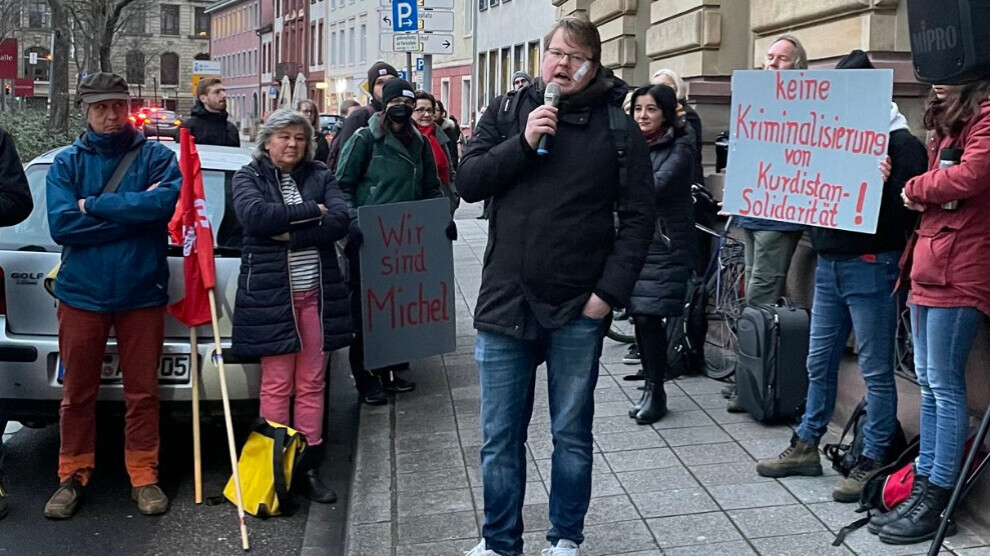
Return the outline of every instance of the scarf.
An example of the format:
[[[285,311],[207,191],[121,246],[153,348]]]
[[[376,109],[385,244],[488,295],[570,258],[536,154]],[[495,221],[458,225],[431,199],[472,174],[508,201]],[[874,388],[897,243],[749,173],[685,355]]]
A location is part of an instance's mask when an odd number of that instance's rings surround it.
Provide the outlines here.
[[[650,133],[645,134],[645,139],[648,146],[652,146],[658,142],[666,133],[668,129],[668,126],[662,125],[654,131]]]
[[[427,138],[432,149],[438,172],[438,176],[441,182],[445,185],[449,185],[450,181],[450,164],[443,149],[435,135],[437,126],[435,124],[425,127],[417,126],[417,128],[424,137]]]

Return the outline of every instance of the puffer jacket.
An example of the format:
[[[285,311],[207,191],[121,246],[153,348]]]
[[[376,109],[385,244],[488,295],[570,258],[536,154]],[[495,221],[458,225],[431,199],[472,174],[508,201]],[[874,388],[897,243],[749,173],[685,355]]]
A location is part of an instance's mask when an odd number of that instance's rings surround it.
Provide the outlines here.
[[[54,286],[55,297],[67,305],[79,309],[104,313],[163,306],[168,302],[167,225],[174,212],[182,180],[175,154],[159,142],[148,142],[141,133],[128,126],[123,131],[112,135],[85,132],[68,148],[58,154],[47,174],[47,208],[50,233],[54,241],[63,246],[63,261]],[[124,176],[116,192],[103,194],[103,189],[126,152],[135,145],[140,151]],[[79,210],[78,199],[85,199],[85,213]],[[157,182],[157,187],[151,191],[146,190]]]
[[[927,307],[974,307],[990,317],[990,220],[987,216],[990,212],[990,100],[984,100],[977,115],[972,118],[957,138],[935,135],[929,145],[929,171],[908,181],[903,190],[908,198],[925,204],[918,226],[902,258],[902,280],[909,273],[911,286],[910,302]],[[964,149],[960,164],[939,170],[939,151],[948,147]],[[941,205],[953,201],[960,201],[957,210],[944,210]]]
[[[318,247],[320,255],[320,308],[324,351],[331,351],[349,345],[353,337],[348,288],[338,266],[334,242],[346,236],[349,220],[347,206],[327,167],[319,162],[303,163],[291,173],[305,201],[300,205],[285,205],[280,188],[280,172],[266,157],[251,162],[236,173],[232,183],[234,206],[238,218],[243,224],[243,245],[233,321],[232,348],[235,354],[246,357],[256,357],[296,353],[302,348],[295,320],[288,257],[290,251]],[[291,242],[278,241],[271,238],[286,232],[291,234]],[[318,204],[323,204],[328,212],[321,217]]]
[[[695,265],[696,249],[695,243],[693,202],[691,194],[692,174],[695,160],[694,143],[694,134],[671,128],[650,147],[657,214],[656,225],[645,263],[632,292],[629,308],[632,315],[677,316],[682,315],[688,279]]]
[[[183,121],[182,126],[188,128],[193,136],[196,144],[238,147],[240,146],[240,138],[236,125],[228,120],[228,115],[227,111],[211,112],[197,99],[192,107],[190,117]]]
[[[337,183],[351,207],[388,204],[442,197],[441,186],[431,148],[423,136],[413,128],[413,143],[408,148],[393,134],[382,128],[382,113],[376,113],[370,118],[368,127],[360,129],[348,141],[343,148],[336,173]]]

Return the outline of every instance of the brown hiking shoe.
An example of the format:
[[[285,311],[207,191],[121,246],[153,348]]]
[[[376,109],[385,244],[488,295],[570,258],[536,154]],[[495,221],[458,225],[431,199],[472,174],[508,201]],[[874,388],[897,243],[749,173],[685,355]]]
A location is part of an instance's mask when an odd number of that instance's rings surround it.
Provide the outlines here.
[[[157,484],[143,486],[132,488],[132,499],[137,502],[138,508],[142,514],[151,516],[165,514],[169,508],[169,500]]]
[[[860,495],[864,486],[883,466],[882,464],[864,456],[861,456],[847,477],[842,479],[832,492],[832,496],[835,501],[846,503],[856,502],[860,500]]]
[[[792,476],[819,476],[823,473],[817,446],[808,444],[798,438],[796,434],[792,436],[791,445],[776,457],[759,461],[757,465],[757,472],[760,476],[776,478]]]
[[[44,516],[50,519],[67,519],[73,516],[76,512],[83,496],[83,486],[76,478],[71,478],[60,484],[60,486],[45,505]]]

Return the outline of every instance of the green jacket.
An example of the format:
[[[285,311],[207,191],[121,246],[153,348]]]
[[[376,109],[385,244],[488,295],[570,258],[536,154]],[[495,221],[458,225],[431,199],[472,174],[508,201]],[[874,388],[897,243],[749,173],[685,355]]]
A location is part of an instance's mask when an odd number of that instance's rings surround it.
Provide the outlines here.
[[[371,118],[367,127],[358,130],[343,147],[336,175],[338,185],[352,208],[371,205],[379,205],[442,197],[436,164],[429,144],[421,134],[413,128],[414,140],[408,149],[392,133],[383,131],[380,123],[383,113],[376,113]]]

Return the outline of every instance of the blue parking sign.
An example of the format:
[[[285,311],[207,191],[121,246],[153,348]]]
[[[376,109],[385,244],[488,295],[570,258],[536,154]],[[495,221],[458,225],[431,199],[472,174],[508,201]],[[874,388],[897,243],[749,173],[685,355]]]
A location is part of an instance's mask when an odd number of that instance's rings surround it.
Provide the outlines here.
[[[398,75],[400,79],[407,80],[408,82],[408,75],[406,70],[402,69],[398,70],[397,71]]]
[[[393,0],[392,5],[393,31],[397,33],[415,31],[418,29],[418,9],[416,0]]]
[[[424,71],[425,63],[425,62],[424,58],[420,57],[419,56],[416,60],[416,72],[420,72]]]

